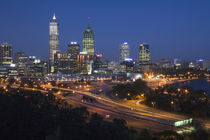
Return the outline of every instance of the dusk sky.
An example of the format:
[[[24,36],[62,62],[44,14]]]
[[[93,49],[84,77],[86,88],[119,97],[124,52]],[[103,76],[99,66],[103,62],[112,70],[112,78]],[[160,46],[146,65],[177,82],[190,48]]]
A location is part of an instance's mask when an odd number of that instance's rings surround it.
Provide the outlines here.
[[[150,44],[151,57],[153,61],[163,58],[177,58],[189,60],[193,60],[199,58],[210,59],[210,0],[0,0],[0,43],[7,42],[13,45],[14,52],[21,51],[25,52],[29,55],[33,55],[48,60],[49,52],[49,24],[54,12],[60,25],[60,50],[67,50],[68,43],[72,41],[78,41],[82,47],[82,34],[88,24],[88,17],[91,17],[90,24],[95,33],[95,47],[96,53],[103,53],[104,57],[113,60],[118,60],[119,50],[119,45],[125,41],[130,44],[131,58],[137,59],[138,55],[138,47],[139,43],[144,42]]]

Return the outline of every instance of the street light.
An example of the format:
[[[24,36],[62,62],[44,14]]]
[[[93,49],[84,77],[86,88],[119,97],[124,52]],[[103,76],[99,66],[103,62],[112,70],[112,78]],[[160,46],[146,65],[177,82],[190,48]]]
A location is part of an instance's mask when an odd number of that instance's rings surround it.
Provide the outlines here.
[[[190,92],[186,89],[185,92],[186,93]]]
[[[154,109],[155,102],[153,100],[151,103],[153,106]]]

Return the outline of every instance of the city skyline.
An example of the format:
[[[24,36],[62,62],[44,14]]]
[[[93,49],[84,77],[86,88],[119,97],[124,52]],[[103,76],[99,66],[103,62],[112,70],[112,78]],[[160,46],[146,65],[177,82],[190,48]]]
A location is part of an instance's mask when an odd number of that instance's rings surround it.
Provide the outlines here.
[[[206,17],[209,12],[208,2],[203,2],[199,3],[199,7],[196,6],[196,2],[187,3],[178,1],[171,4],[166,2],[155,3],[151,4],[146,2],[134,2],[129,4],[128,7],[130,11],[120,13],[115,11],[121,7],[123,7],[129,2],[115,3],[109,6],[110,1],[99,4],[95,1],[91,1],[90,3],[86,3],[78,5],[81,8],[85,8],[81,11],[87,11],[87,13],[81,12],[73,12],[69,15],[65,15],[70,12],[65,5],[56,6],[48,11],[44,10],[44,7],[48,9],[54,4],[44,5],[40,8],[43,13],[35,12],[34,8],[36,8],[40,2],[35,2],[32,9],[25,9],[29,11],[24,17],[24,12],[20,10],[16,14],[15,11],[19,8],[17,4],[12,4],[13,10],[8,13],[3,12],[0,14],[4,19],[5,23],[0,23],[1,30],[0,37],[1,38],[0,42],[7,42],[13,45],[14,52],[23,51],[30,55],[35,55],[48,61],[48,34],[47,26],[54,12],[56,15],[60,24],[60,46],[61,50],[66,50],[70,41],[77,41],[82,46],[82,33],[86,28],[88,24],[88,17],[91,16],[90,24],[94,31],[96,36],[95,40],[96,44],[95,47],[96,53],[102,53],[107,58],[117,61],[119,56],[118,51],[118,47],[122,42],[127,41],[130,45],[131,58],[138,60],[138,45],[143,42],[150,44],[151,56],[151,60],[154,61],[164,58],[175,58],[193,60],[200,58],[209,59],[208,53],[210,44],[207,40],[209,28],[206,24],[210,23],[210,19]],[[144,8],[142,9],[148,8],[152,11],[148,13],[138,9],[136,5],[143,4]],[[97,5],[102,8],[102,11],[95,14],[93,8]],[[155,10],[162,8],[164,8],[158,12],[159,21],[155,16]],[[13,20],[17,20],[18,24],[16,25],[4,24],[12,22]],[[156,21],[155,27],[151,24],[147,25],[145,24],[150,21]],[[169,8],[172,8],[167,15],[163,12]],[[5,5],[2,9],[9,6],[10,2],[4,2]],[[137,18],[138,13],[140,18],[147,20],[143,22]],[[29,31],[27,26],[31,26],[34,28]],[[13,19],[10,17],[17,14],[20,14]],[[89,10],[83,6],[86,4],[89,6]],[[110,8],[110,12],[106,13],[107,9],[105,8]],[[38,21],[37,25],[34,24],[34,20]],[[72,1],[65,4],[74,4]],[[196,7],[198,11],[192,10]],[[169,14],[175,16],[173,19]],[[12,32],[16,30],[19,34]],[[29,8],[31,5],[26,2]],[[22,23],[25,23],[20,26],[16,26]],[[6,13],[11,16],[6,17]],[[197,25],[206,25],[203,27]],[[113,12],[113,16],[109,14]],[[176,21],[176,24],[171,22]],[[43,51],[39,52],[41,48]],[[91,6],[91,3],[95,4]],[[123,24],[122,21],[126,21]],[[163,22],[167,22],[164,25]],[[135,25],[133,27],[129,25]],[[37,38],[34,41],[33,38]],[[79,3],[75,2],[76,5]],[[178,10],[177,13],[174,11]],[[19,32],[20,30],[24,32]]]

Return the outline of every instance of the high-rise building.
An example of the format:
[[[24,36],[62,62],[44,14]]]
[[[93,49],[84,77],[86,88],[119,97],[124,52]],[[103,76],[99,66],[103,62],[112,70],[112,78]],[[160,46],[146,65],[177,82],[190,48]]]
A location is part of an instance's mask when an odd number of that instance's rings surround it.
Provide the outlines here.
[[[180,69],[182,65],[181,62],[182,61],[176,58],[174,60],[174,66],[176,69]]]
[[[204,59],[199,59],[197,60],[196,61],[196,65],[195,63],[196,68],[202,70],[203,69],[203,65]]]
[[[118,71],[118,63],[114,61],[112,61],[108,63],[108,68],[110,71],[111,69],[113,73],[117,73]]]
[[[139,64],[140,66],[147,65],[149,64],[150,60],[150,52],[149,45],[147,44],[140,44],[139,47]]]
[[[83,52],[87,52],[88,56],[89,54],[91,59],[92,59],[94,55],[94,44],[95,40],[94,40],[95,38],[94,33],[90,26],[88,24],[88,26],[83,33],[83,42],[82,40],[83,44]]]
[[[0,65],[8,65],[12,64],[12,45],[5,43],[1,44],[0,45]]]
[[[195,66],[193,62],[190,62],[188,67],[192,69],[196,67]]]
[[[129,48],[129,46],[127,42],[124,42],[124,43],[120,45],[120,47],[119,52],[120,50],[119,54],[120,52],[119,57],[119,61],[122,62],[126,59],[129,58],[130,53]]]
[[[92,70],[90,66],[90,55],[87,54],[87,52],[80,52],[79,56],[78,54],[77,57],[77,69],[80,74],[87,74]]]
[[[54,14],[52,19],[49,24],[49,53],[50,61],[49,59],[50,63],[49,64],[50,72],[54,72],[54,54],[59,51],[59,24],[56,19],[55,14]]]
[[[76,42],[71,42],[68,46],[68,52],[71,56],[71,64],[70,64],[74,71],[77,71],[77,55],[79,55],[80,51],[80,45]]]
[[[36,58],[35,56],[30,56],[28,57],[27,70],[27,76],[37,77],[41,77],[47,74],[47,64],[48,66],[47,62],[41,60]]]
[[[97,54],[95,55],[94,56],[94,70],[96,70],[103,67],[103,64],[101,60],[102,56],[102,54]]]
[[[18,75],[23,76],[27,75],[26,74],[26,68],[28,60],[28,57],[26,53],[22,52],[17,52],[16,54],[15,52],[15,56],[14,63],[15,63],[17,67]]]
[[[173,68],[173,64],[172,64],[171,60],[165,59],[161,59],[158,65],[159,68],[164,68],[168,69],[169,68]]]
[[[66,52],[57,52],[54,57],[55,61],[54,63],[55,71],[53,72],[57,73],[68,74],[72,74],[73,72],[73,64],[71,62],[71,57],[70,53]]]
[[[210,60],[204,60],[203,65],[203,69],[206,70],[206,69],[209,70],[210,68]]]
[[[129,73],[135,72],[134,71],[134,63],[132,59],[125,59],[124,61],[119,64],[118,72]]]

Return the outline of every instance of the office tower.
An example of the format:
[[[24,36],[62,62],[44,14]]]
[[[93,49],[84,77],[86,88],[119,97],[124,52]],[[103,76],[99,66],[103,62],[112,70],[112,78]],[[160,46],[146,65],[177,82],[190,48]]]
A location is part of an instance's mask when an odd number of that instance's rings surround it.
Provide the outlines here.
[[[192,69],[195,68],[195,64],[194,66],[193,62],[190,62],[188,67]]]
[[[150,59],[150,52],[149,45],[147,44],[140,44],[139,47],[139,64],[140,66],[149,65]]]
[[[95,70],[96,70],[103,67],[103,64],[101,59],[102,55],[103,54],[98,54],[94,55],[94,67],[93,65],[94,69]]]
[[[173,65],[171,61],[167,59],[161,59],[159,64],[158,65],[159,68],[167,68],[165,69],[169,68],[173,68]]]
[[[77,69],[80,74],[88,74],[92,69],[90,66],[90,55],[87,54],[87,52],[81,52],[79,53],[81,54],[77,55]]]
[[[198,59],[197,61],[196,59],[196,64],[195,64],[197,69],[202,70],[203,68],[203,64],[204,60],[202,59]]]
[[[37,77],[41,77],[47,74],[47,64],[48,66],[47,62],[43,61],[39,59],[34,56],[30,56],[28,57],[27,70],[27,76]]]
[[[0,65],[8,65],[12,64],[12,45],[5,43],[1,44],[0,45]]]
[[[80,51],[80,45],[76,42],[71,42],[68,46],[68,52],[71,56],[71,62],[70,66],[74,68],[73,69],[76,73],[77,69],[77,55],[79,55]]]
[[[134,63],[132,59],[127,59],[129,58],[126,59],[122,62],[119,64],[118,72],[129,73],[133,73],[134,71]]]
[[[112,61],[108,63],[108,69],[112,71],[113,73],[117,73],[118,71],[118,63],[114,61]]]
[[[124,42],[124,43],[120,45],[120,49],[119,50],[120,52],[119,57],[119,61],[122,62],[126,59],[129,58],[130,53],[129,50],[129,46],[127,42]]]
[[[49,58],[50,56],[49,64],[49,68],[51,73],[55,72],[54,71],[54,54],[59,51],[59,24],[56,19],[55,14],[54,14],[52,19],[49,24]]]
[[[182,61],[176,58],[174,60],[174,66],[176,69],[180,69],[182,65],[181,62]]]
[[[18,74],[20,76],[25,76],[26,74],[26,66],[28,61],[28,57],[26,53],[22,52],[17,52],[16,54],[15,52],[15,57],[14,62],[17,68]]]
[[[95,39],[93,30],[92,30],[90,26],[88,25],[87,29],[83,32],[83,42],[82,40],[83,44],[83,52],[87,52],[88,56],[89,54],[91,59],[92,59],[94,55],[94,40],[95,42],[94,38]]]
[[[55,71],[53,72],[57,73],[68,74],[72,74],[73,72],[73,66],[71,66],[71,57],[70,53],[66,52],[57,52],[54,57],[55,61],[54,63]]]
[[[205,70],[209,70],[210,68],[210,60],[205,60],[203,63],[203,69]]]

